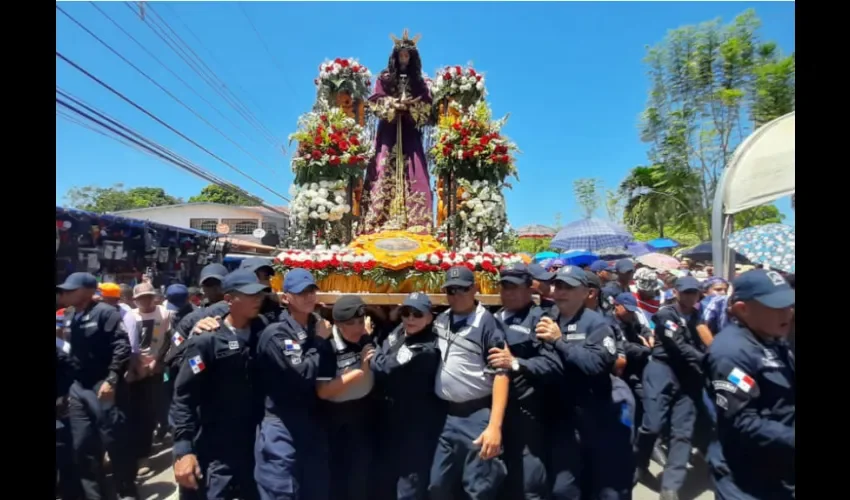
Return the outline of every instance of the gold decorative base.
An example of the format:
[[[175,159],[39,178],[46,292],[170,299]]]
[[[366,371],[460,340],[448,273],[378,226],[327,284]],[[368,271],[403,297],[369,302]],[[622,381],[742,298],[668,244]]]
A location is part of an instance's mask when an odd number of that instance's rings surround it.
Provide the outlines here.
[[[413,233],[406,231],[382,231],[374,234],[361,235],[350,244],[349,248],[358,253],[368,252],[374,257],[379,267],[394,270],[398,270],[411,267],[414,263],[418,255],[445,249],[433,236]]]

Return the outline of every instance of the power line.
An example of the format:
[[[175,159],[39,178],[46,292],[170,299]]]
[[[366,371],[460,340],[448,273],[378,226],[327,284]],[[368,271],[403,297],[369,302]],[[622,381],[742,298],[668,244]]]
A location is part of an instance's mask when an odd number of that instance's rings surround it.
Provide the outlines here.
[[[104,11],[94,2],[89,3],[96,9],[114,25],[146,53],[197,96],[201,99],[247,138],[253,138],[244,131],[232,120],[227,116],[217,107],[202,95],[193,87],[164,63],[146,47],[116,21]]]
[[[142,21],[173,51],[211,88],[233,109],[264,136],[273,146],[278,147],[285,153],[285,148],[275,136],[229,88],[225,82],[221,79],[177,32],[169,25],[167,21],[154,10],[152,6],[148,6],[152,15],[147,17]],[[132,12],[133,10],[129,4],[125,4]],[[222,88],[230,94],[224,93]]]
[[[243,4],[240,2],[237,4],[257,37],[274,64],[281,73],[285,82],[290,89],[297,98],[297,93],[295,89],[289,81],[287,77],[287,73],[274,55],[256,27],[245,9]]]
[[[103,40],[68,13],[57,4],[55,8],[67,17],[79,27],[131,67],[171,98],[190,112],[223,137],[234,145],[241,151],[261,165],[269,169],[274,173],[274,169],[251,153],[188,105],[130,61],[115,49],[108,43]]]
[[[287,201],[290,201],[287,197],[275,191],[252,177],[222,158],[165,122],[155,115],[134,101],[104,82],[100,79],[77,64],[69,59],[58,51],[56,51],[56,56],[79,71],[123,100],[184,139],[205,152],[217,160],[276,196]]]
[[[105,114],[97,110],[57,87],[57,94],[62,97],[57,97],[56,102],[64,108],[110,132],[112,136],[57,108],[57,115],[62,117],[74,123],[152,156],[163,162],[176,166],[223,188],[233,194],[247,198],[272,211],[281,215],[287,216],[288,214],[228,182],[217,177],[165,147],[153,141]],[[66,102],[63,98],[71,100],[74,104]],[[75,104],[85,109],[86,111],[80,110]]]

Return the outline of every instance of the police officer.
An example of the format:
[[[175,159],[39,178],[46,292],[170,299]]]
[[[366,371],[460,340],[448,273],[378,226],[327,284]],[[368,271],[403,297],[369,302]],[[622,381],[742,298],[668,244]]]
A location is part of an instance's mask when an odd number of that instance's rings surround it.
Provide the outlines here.
[[[590,267],[590,271],[597,274],[602,282],[603,283],[603,287],[612,281],[614,268],[606,261],[602,260],[598,260],[591,263]]]
[[[543,317],[536,327],[537,338],[552,344],[564,368],[564,375],[559,382],[560,403],[552,437],[552,468],[554,476],[553,499],[576,499],[584,497],[612,499],[631,498],[633,464],[630,452],[630,428],[623,422],[622,405],[613,401],[612,373],[617,356],[615,334],[602,315],[585,307],[588,281],[585,272],[576,266],[567,266],[560,269],[555,277],[553,297],[557,307],[551,311],[552,315]],[[578,452],[576,428],[581,438],[582,456]],[[587,491],[582,495],[583,485]]]
[[[678,499],[678,491],[685,481],[687,464],[691,453],[693,435],[698,408],[702,401],[702,346],[695,330],[700,317],[696,306],[699,300],[699,282],[691,276],[685,276],[677,279],[675,286],[676,304],[661,307],[653,317],[655,339],[650,358],[643,375],[644,413],[636,443],[637,479],[648,474],[647,468],[654,443],[665,426],[670,425],[670,444],[661,484],[661,499],[666,500]]]
[[[69,392],[74,380],[74,371],[69,354],[71,345],[57,337],[56,342],[55,374],[56,378],[55,406],[56,414],[56,472],[59,477],[59,497],[63,500],[77,500],[82,498],[80,479],[75,466],[73,448],[73,443],[68,415],[68,400]]]
[[[445,403],[434,393],[434,383],[441,360],[433,323],[432,304],[427,294],[413,292],[405,298],[400,311],[402,323],[389,334],[377,351],[371,363],[375,379],[390,401],[385,431],[391,438],[386,441],[386,461],[381,464],[382,474],[392,474],[396,494],[393,498],[400,500],[424,500],[428,498],[429,473],[439,435],[445,419]]]
[[[728,324],[716,338],[708,350],[706,366],[716,404],[719,438],[728,468],[727,473],[722,475],[715,471],[716,497],[721,500],[795,499],[795,416],[796,395],[795,358],[786,341],[790,329],[796,293],[777,272],[757,269],[743,273],[733,281],[732,309],[737,321]]]
[[[174,428],[174,473],[176,481],[182,488],[199,490],[201,498],[213,500],[254,499],[258,498],[253,476],[253,439],[257,428],[254,414],[248,342],[251,320],[259,314],[266,286],[258,281],[256,275],[249,271],[235,271],[224,278],[223,289],[230,309],[218,330],[208,334],[195,336],[188,340],[182,366],[175,384],[175,393],[171,411]]]
[[[369,365],[375,350],[365,327],[366,305],[358,295],[345,295],[338,299],[332,309],[334,323],[330,340],[330,344],[335,356],[334,368],[329,372],[333,380],[321,383],[318,388],[318,396],[327,402],[323,405],[328,433],[330,473],[334,479],[330,485],[330,497],[336,500],[365,500],[372,497],[368,478],[374,462],[373,437],[373,423],[376,407],[376,400],[370,397],[374,384],[374,377]]]
[[[261,500],[328,500],[328,460],[326,431],[319,421],[317,383],[331,378],[327,374],[335,369],[334,354],[327,339],[330,335],[329,326],[315,313],[317,285],[309,271],[294,268],[285,275],[283,287],[289,310],[282,312],[279,322],[269,325],[261,334],[257,349],[257,375],[266,392],[265,417],[261,423],[255,446],[255,475]],[[352,370],[341,378],[357,377],[356,371]]]
[[[613,328],[619,333],[621,348],[625,355],[626,361],[624,371],[620,376],[628,385],[634,396],[635,403],[634,422],[641,423],[643,416],[643,406],[642,402],[644,395],[642,383],[643,372],[649,358],[651,349],[655,342],[652,331],[638,321],[637,317],[639,313],[636,299],[632,293],[622,293],[613,298],[614,305],[610,319]]]
[[[491,370],[487,365],[487,357],[491,348],[503,348],[506,340],[504,332],[491,313],[474,299],[477,292],[473,272],[466,267],[456,266],[447,270],[447,279],[443,286],[450,308],[439,315],[435,322],[442,359],[442,365],[436,379],[436,395],[447,402],[447,418],[439,439],[431,471],[429,494],[433,500],[451,499],[460,486],[470,498],[495,499],[506,473],[505,465],[498,457],[502,450],[502,429],[510,382],[505,369]]]
[[[510,431],[505,434],[503,455],[508,473],[502,495],[506,500],[548,498],[549,487],[545,460],[547,456],[544,416],[545,386],[556,381],[561,374],[560,361],[551,346],[539,341],[534,333],[534,329],[544,314],[544,310],[532,301],[532,277],[525,264],[515,264],[502,270],[500,274],[500,294],[503,307],[494,315],[500,322],[507,338],[507,345],[504,349],[492,348],[488,360],[491,367],[508,370],[511,378],[510,398],[504,425]]]
[[[214,263],[206,265],[201,271],[200,278],[200,284],[204,292],[204,299],[202,303],[202,307],[187,315],[177,324],[177,331],[184,340],[190,336],[196,323],[203,318],[208,317],[222,316],[228,312],[228,307],[227,302],[223,300],[223,295],[222,284],[225,277],[228,273],[228,269],[221,264]]]
[[[68,410],[77,462],[86,499],[97,500],[106,497],[105,474],[103,467],[104,448],[108,451],[118,494],[120,498],[136,498],[137,494],[135,482],[136,470],[135,458],[129,450],[126,423],[127,394],[124,378],[130,360],[130,348],[128,336],[122,325],[121,315],[115,307],[102,303],[96,303],[93,298],[98,285],[96,278],[88,273],[72,273],[58,288],[62,303],[69,305],[65,312],[66,337],[71,343],[70,357],[74,368],[74,383],[71,388]]]
[[[528,271],[531,275],[533,280],[532,289],[539,294],[539,305],[543,310],[547,310],[554,306],[554,302],[551,298],[551,281],[556,273],[546,271],[540,264],[534,263],[528,264]]]
[[[240,269],[247,269],[256,273],[261,283],[270,286],[271,279],[276,273],[272,263],[271,259],[258,257],[256,258],[248,258],[243,260],[240,265]],[[283,310],[278,297],[276,294],[269,294],[264,299],[261,315],[267,320],[267,324],[277,321],[280,314]]]
[[[619,293],[630,292],[630,285],[635,273],[635,266],[632,260],[627,258],[625,258],[617,261],[614,266],[614,271],[616,274],[616,280],[612,280],[611,284],[617,288]]]

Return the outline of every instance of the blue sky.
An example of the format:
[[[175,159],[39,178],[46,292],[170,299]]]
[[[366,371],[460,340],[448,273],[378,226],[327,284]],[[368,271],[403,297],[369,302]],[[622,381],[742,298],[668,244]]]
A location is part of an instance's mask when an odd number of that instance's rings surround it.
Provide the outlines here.
[[[574,178],[597,177],[613,189],[633,166],[645,163],[646,149],[637,136],[638,116],[645,104],[648,84],[642,59],[647,45],[658,43],[670,29],[719,17],[726,21],[753,6],[763,23],[762,38],[778,42],[785,54],[795,50],[794,3],[755,2],[499,3],[260,3],[154,2],[152,7],[246,104],[262,124],[284,143],[295,127],[298,116],[311,108],[315,96],[313,83],[319,63],[330,57],[357,57],[375,73],[385,66],[391,46],[389,32],[399,35],[404,26],[424,36],[419,44],[425,70],[470,62],[486,74],[490,101],[496,115],[512,114],[505,131],[523,151],[518,163],[520,180],[507,195],[509,220],[515,227],[534,222],[550,225],[558,211],[565,223],[581,216],[571,191]],[[56,49],[188,136],[285,196],[292,179],[288,159],[266,141],[121,2],[97,3],[109,15],[244,131],[246,136],[178,81],[87,2],[61,3],[61,7],[268,166],[261,165],[178,104],[57,11]],[[161,186],[173,195],[188,198],[208,183],[194,176],[57,117],[56,156],[56,198],[59,205],[69,187],[89,185]],[[220,176],[274,204],[285,203],[140,113],[57,58],[57,85]],[[243,13],[243,8],[272,52],[270,57]],[[789,199],[777,204],[794,224]]]

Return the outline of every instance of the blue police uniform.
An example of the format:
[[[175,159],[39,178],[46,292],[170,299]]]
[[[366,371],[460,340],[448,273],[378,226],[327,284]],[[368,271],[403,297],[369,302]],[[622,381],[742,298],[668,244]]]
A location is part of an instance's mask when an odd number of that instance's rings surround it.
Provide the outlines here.
[[[447,402],[447,417],[439,438],[430,476],[429,495],[433,500],[452,499],[460,486],[471,499],[495,499],[506,474],[505,463],[498,457],[487,460],[480,459],[480,450],[472,444],[489,425],[492,400],[493,371],[487,368],[488,353],[491,348],[504,346],[506,338],[500,325],[484,306],[479,303],[470,315],[461,318],[450,310],[441,313],[434,322],[443,361],[436,379],[435,389],[436,395]],[[448,279],[444,287],[470,287],[474,285],[474,276],[466,267],[452,267],[447,272]]]
[[[276,272],[272,264],[272,260],[268,258],[258,257],[253,258],[245,258],[240,264],[239,270],[245,269],[256,273],[257,271],[264,270],[268,275],[272,276]],[[280,303],[271,297],[266,297],[261,307],[260,315],[265,319],[267,324],[270,324],[277,321],[280,315],[284,310]]]
[[[661,489],[666,492],[677,492],[684,484],[698,410],[703,400],[703,387],[701,366],[704,347],[696,332],[696,326],[699,321],[699,312],[695,310],[689,315],[684,315],[677,305],[661,307],[652,319],[655,326],[655,343],[643,375],[644,413],[636,442],[636,455],[637,467],[644,470],[648,465],[653,446],[665,426],[670,425],[670,441],[667,460],[662,478]],[[676,288],[680,293],[699,290],[699,283],[694,277],[687,276],[677,279]]]
[[[257,375],[266,393],[264,418],[261,423],[255,446],[255,476],[261,500],[325,500],[329,499],[328,448],[326,429],[321,425],[316,390],[316,381],[330,377],[321,376],[334,369],[334,355],[329,343],[316,335],[316,325],[321,319],[315,314],[309,315],[307,325],[301,325],[287,312],[283,312],[278,323],[270,324],[260,336],[257,349]],[[299,293],[317,285],[308,271],[296,269],[287,273],[284,282],[284,292]]]
[[[795,440],[796,394],[795,357],[785,339],[770,339],[757,335],[744,324],[729,323],[715,339],[708,351],[705,364],[717,410],[718,434],[728,470],[723,474],[715,470],[715,486],[717,498],[722,500],[795,499]],[[791,307],[795,301],[794,293],[780,275],[772,271],[752,270],[738,277],[733,283],[734,301],[756,300],[768,307],[778,309]]]
[[[561,402],[552,437],[551,464],[554,478],[553,499],[577,499],[586,496],[608,499],[631,498],[633,467],[630,440],[630,422],[624,418],[622,401],[615,403],[612,372],[617,358],[617,350],[615,334],[608,322],[601,314],[583,307],[572,317],[564,317],[556,306],[549,315],[558,324],[562,335],[553,345],[562,363],[564,374],[558,385]],[[573,287],[588,285],[584,271],[574,266],[567,266],[560,269],[555,279]],[[582,495],[583,486],[587,490],[587,495]],[[581,449],[577,441],[580,436]]]
[[[127,390],[123,376],[127,369],[130,356],[129,338],[123,327],[121,316],[117,309],[107,304],[94,302],[81,312],[67,307],[65,311],[65,336],[71,343],[70,357],[74,370],[74,382],[69,391],[69,419],[79,473],[86,498],[97,500],[106,497],[105,474],[103,467],[103,450],[108,451],[112,464],[113,475],[118,493],[127,497],[136,497],[136,462],[134,456],[129,452],[125,410],[129,404]],[[58,288],[66,292],[84,288],[94,290],[98,287],[96,278],[88,273],[73,273]],[[114,389],[114,400],[110,402],[97,400],[97,392],[106,381]]]
[[[374,376],[371,370],[366,370],[362,378],[352,383],[343,393],[322,402],[322,406],[328,434],[330,474],[332,479],[330,483],[330,497],[335,500],[365,500],[373,498],[370,477],[374,462],[374,426],[378,408],[376,399],[371,397],[374,384]],[[334,325],[329,342],[335,358],[335,363],[328,371],[327,378],[339,377],[350,370],[362,367],[361,350],[373,343],[366,332],[355,344],[344,338],[338,327]],[[357,295],[348,295],[339,298],[333,307],[333,318],[336,323],[365,317],[365,304]]]
[[[544,499],[548,497],[549,484],[547,472],[547,446],[545,432],[545,404],[546,388],[555,382],[562,373],[561,363],[553,348],[536,339],[535,328],[545,311],[532,303],[525,308],[511,313],[503,309],[497,312],[495,316],[502,323],[509,349],[517,361],[516,370],[510,370],[511,382],[510,398],[505,420],[504,458],[508,473],[504,494],[506,498]]]
[[[69,355],[70,345],[57,337],[56,346],[55,369],[56,387],[55,391],[56,413],[56,467],[55,472],[59,477],[59,491],[61,500],[76,500],[82,497],[80,479],[76,469],[73,451],[73,442],[68,415],[68,397],[70,389],[73,383],[74,369]]]
[[[433,324],[429,324],[422,331],[412,335],[405,335],[404,325],[399,325],[387,336],[370,363],[377,383],[389,400],[388,416],[384,431],[392,438],[386,440],[386,463],[381,464],[382,473],[393,475],[396,494],[394,498],[401,500],[423,500],[428,498],[429,474],[437,443],[445,418],[445,404],[434,393],[434,382],[441,359]],[[414,293],[405,300],[403,307],[410,307],[425,313],[430,311],[430,301],[425,294]]]

